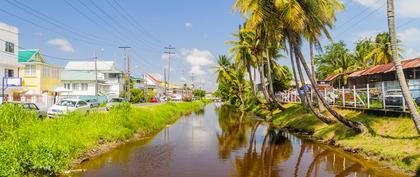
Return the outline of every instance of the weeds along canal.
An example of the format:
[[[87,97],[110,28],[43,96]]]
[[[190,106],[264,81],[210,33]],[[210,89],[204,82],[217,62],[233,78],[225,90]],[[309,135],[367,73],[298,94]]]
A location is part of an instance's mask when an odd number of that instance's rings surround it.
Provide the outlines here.
[[[394,176],[399,177],[403,175],[382,167],[374,162],[366,161],[349,153],[342,152],[334,148],[301,139],[289,133],[274,128],[262,121],[246,115],[226,106],[218,108],[213,105],[208,105],[203,109],[183,118],[179,119],[176,123],[164,129],[154,137],[127,144],[97,158],[83,163],[76,168],[87,170],[83,173],[71,175],[84,176],[137,176],[160,177],[166,176],[177,177],[220,177],[224,176],[245,177],[261,177],[270,176],[277,177],[312,176],[327,177],[331,176],[384,177]]]

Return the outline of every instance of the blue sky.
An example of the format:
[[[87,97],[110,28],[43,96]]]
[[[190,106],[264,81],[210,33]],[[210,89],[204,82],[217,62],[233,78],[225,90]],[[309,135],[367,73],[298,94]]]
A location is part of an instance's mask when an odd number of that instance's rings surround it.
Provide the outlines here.
[[[215,63],[217,55],[226,54],[229,48],[224,42],[231,39],[231,35],[243,21],[240,15],[232,12],[231,7],[235,0],[199,0],[179,0],[175,1],[159,0],[148,1],[128,0],[114,0],[97,0],[93,1],[89,0],[15,0],[1,0],[0,13],[1,22],[16,26],[20,29],[20,47],[40,49],[46,55],[75,59],[92,57],[95,50],[100,59],[115,60],[121,68],[123,64],[123,51],[116,46],[131,46],[129,53],[132,59],[132,72],[137,75],[147,72],[161,76],[163,71],[163,67],[167,65],[167,60],[163,55],[165,44],[171,44],[176,47],[176,55],[172,60],[171,81],[179,83],[184,72],[184,78],[190,81],[191,72],[195,74],[195,80],[203,83],[204,87],[212,90],[216,87],[213,72],[211,68]],[[346,9],[338,14],[336,27],[332,32],[335,41],[341,40],[345,41],[350,49],[354,48],[354,43],[358,40],[387,30],[386,11],[386,0],[343,0]],[[420,43],[420,20],[416,21],[420,16],[420,11],[415,7],[420,7],[420,0],[397,0],[396,4],[397,10],[397,26],[404,25],[398,28],[399,37],[402,41],[406,52],[404,56],[408,58],[420,56],[420,51],[417,47]],[[49,63],[65,66],[66,61],[46,57]],[[279,59],[280,64],[290,65],[288,59]],[[125,18],[127,16],[118,5],[128,12],[133,18]],[[331,43],[324,39],[321,44],[325,45]],[[308,53],[305,46],[304,51]],[[24,9],[29,9],[27,13]]]

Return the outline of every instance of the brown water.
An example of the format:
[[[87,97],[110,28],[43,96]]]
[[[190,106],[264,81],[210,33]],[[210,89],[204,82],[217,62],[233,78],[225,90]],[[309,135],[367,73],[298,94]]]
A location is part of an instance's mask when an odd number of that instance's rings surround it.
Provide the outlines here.
[[[243,114],[235,112],[227,107],[216,108],[211,104],[204,109],[181,119],[173,125],[163,130],[154,137],[147,140],[131,143],[93,160],[84,163],[79,168],[88,170],[78,176],[115,176],[134,177],[138,176],[157,177],[221,177],[225,176],[244,177],[272,177],[316,176],[320,177],[341,176],[373,177],[378,176],[403,176],[381,167],[375,163],[366,161],[347,153],[341,152],[330,147],[303,140],[289,133],[278,130],[263,122],[252,117],[248,117]]]

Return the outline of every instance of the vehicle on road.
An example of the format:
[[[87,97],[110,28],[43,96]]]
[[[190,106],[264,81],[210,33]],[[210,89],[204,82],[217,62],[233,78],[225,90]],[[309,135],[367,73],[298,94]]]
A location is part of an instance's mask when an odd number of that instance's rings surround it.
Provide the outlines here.
[[[113,107],[122,103],[127,102],[129,101],[125,98],[113,98],[107,103],[106,108],[107,112],[108,111]]]
[[[38,117],[41,118],[45,117],[47,116],[47,112],[45,111],[41,111],[37,105],[33,103],[17,102],[16,103],[12,103],[18,105],[27,110],[31,111],[35,111]]]
[[[49,108],[47,112],[49,118],[50,117],[54,117],[67,114],[71,112],[78,111],[82,112],[83,113],[89,113],[90,109],[91,109],[90,104],[89,105],[86,101],[79,99],[63,99],[56,104]]]
[[[100,102],[95,99],[87,99],[86,101],[90,106],[91,108],[95,108],[100,106]]]

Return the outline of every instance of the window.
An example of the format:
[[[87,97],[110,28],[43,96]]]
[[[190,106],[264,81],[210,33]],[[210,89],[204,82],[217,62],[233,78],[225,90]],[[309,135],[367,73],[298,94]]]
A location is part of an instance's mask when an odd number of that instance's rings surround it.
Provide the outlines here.
[[[52,71],[52,77],[58,79],[59,77],[58,69],[57,68],[53,68]]]
[[[88,89],[88,84],[86,83],[82,83],[81,86],[81,90],[83,91],[87,91]]]
[[[87,106],[87,103],[83,101],[79,101],[78,104],[79,107],[86,106]]]
[[[72,86],[72,90],[78,91],[80,88],[79,89],[79,84],[77,83],[73,83]]]
[[[71,90],[71,88],[70,83],[65,83],[64,86],[64,88]]]
[[[49,77],[50,77],[50,68],[46,66],[43,66],[42,69],[42,76]]]
[[[36,74],[36,65],[32,65],[28,64],[29,65],[25,65],[25,70],[24,68],[25,72],[25,75],[28,76],[35,76]]]
[[[14,43],[8,42],[6,40],[5,47],[5,51],[10,53],[14,53]]]
[[[4,73],[4,77],[9,78],[14,77],[14,70],[12,69],[5,69]]]

